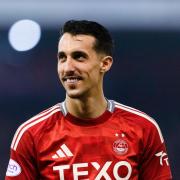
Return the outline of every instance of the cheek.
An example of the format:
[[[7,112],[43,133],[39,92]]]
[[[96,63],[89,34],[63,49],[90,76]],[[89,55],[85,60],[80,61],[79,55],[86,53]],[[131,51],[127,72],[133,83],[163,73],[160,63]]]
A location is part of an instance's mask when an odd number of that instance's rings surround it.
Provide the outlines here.
[[[100,72],[100,68],[99,64],[94,64],[96,65],[92,66],[91,70],[90,70],[92,75],[94,75],[99,76]]]
[[[88,72],[90,78],[95,82],[99,81],[100,77],[100,71],[99,67],[95,66],[93,67],[95,68],[90,69]]]
[[[57,71],[60,76],[62,73],[62,68],[63,70],[62,65],[58,64],[57,64]]]
[[[62,79],[63,75],[62,69],[58,67],[57,68],[57,72],[59,79],[61,82],[62,83],[63,83]]]

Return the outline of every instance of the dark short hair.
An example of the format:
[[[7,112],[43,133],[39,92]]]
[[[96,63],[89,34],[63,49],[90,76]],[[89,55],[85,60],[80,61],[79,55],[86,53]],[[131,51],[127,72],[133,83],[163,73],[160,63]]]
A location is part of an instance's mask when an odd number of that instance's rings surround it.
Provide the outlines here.
[[[94,37],[95,37],[96,41],[94,47],[95,51],[97,52],[104,53],[107,55],[108,55],[112,56],[113,52],[113,42],[110,34],[107,29],[103,26],[96,22],[84,20],[68,20],[64,25],[61,31],[61,35],[63,35],[65,33],[69,33],[73,35],[83,34],[86,35],[90,35]]]

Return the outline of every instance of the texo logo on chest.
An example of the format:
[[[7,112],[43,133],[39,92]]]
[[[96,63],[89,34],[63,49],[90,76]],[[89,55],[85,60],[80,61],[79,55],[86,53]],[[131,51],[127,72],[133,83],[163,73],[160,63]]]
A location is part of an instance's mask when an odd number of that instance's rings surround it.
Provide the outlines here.
[[[73,177],[74,180],[82,179],[83,177],[81,176],[86,176],[86,178],[89,174],[88,167],[91,166],[92,166],[98,171],[96,176],[94,180],[100,180],[102,177],[106,179],[111,180],[111,178],[107,171],[110,167],[113,169],[113,175],[116,180],[127,180],[131,177],[132,169],[132,168],[129,162],[125,161],[120,161],[115,164],[114,167],[111,167],[112,161],[107,161],[104,165],[100,165],[100,164],[96,162],[84,163],[80,163],[72,164],[72,169]],[[62,165],[58,166],[54,166],[53,168],[53,171],[57,171],[59,172],[59,176],[60,180],[65,180],[64,172],[69,169],[71,168],[71,166],[69,165]],[[118,173],[121,172],[121,167],[123,166],[127,168],[127,173],[125,176],[121,177],[122,176]],[[78,168],[88,168],[85,170],[78,170]],[[88,180],[87,178],[86,180]]]

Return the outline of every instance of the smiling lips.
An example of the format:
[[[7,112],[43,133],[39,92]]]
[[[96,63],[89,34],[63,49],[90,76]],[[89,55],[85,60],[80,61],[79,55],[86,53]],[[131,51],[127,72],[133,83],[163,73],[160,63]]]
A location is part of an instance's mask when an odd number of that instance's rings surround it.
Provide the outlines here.
[[[75,83],[79,81],[80,80],[81,80],[83,79],[79,76],[66,76],[62,78],[63,81],[69,83]]]

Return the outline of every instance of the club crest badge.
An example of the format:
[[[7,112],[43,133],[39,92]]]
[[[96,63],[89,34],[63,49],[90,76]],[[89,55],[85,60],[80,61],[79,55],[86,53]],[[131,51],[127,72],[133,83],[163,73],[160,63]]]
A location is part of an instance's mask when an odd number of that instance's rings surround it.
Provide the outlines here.
[[[119,155],[123,155],[127,153],[128,149],[128,145],[126,141],[121,139],[116,140],[113,144],[113,148],[114,152],[115,152]]]

